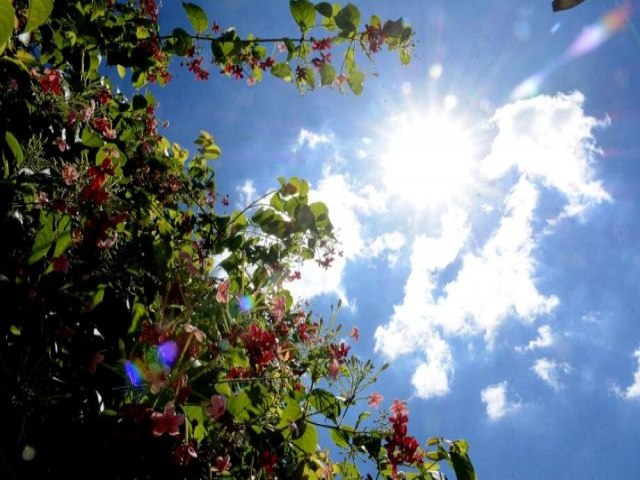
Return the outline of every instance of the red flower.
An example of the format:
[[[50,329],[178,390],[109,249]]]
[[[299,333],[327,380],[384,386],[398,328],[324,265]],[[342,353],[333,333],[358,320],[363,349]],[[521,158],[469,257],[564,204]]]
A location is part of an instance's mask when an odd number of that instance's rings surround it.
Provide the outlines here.
[[[220,395],[213,395],[210,401],[211,405],[205,408],[206,412],[215,420],[217,420],[224,415],[226,409],[226,405],[225,398]]]
[[[251,355],[252,363],[260,367],[272,361],[274,357],[274,353],[277,348],[277,341],[275,333],[268,331],[262,329],[253,323],[249,328],[249,331],[242,334],[240,338]]]
[[[225,279],[218,287],[216,295],[216,301],[220,303],[227,303],[229,299],[229,281]]]
[[[330,38],[324,38],[326,39],[316,40],[312,40],[312,50],[321,50],[330,49],[332,45],[332,39]]]
[[[96,98],[100,104],[105,105],[112,97],[110,92],[106,89],[105,89],[101,91],[96,95]]]
[[[284,317],[286,309],[286,297],[283,295],[279,295],[274,297],[271,302],[270,313],[276,321],[281,321]]]
[[[216,463],[215,467],[212,467],[211,471],[218,474],[230,470],[231,466],[230,457],[228,454],[224,456],[218,456],[216,459]]]
[[[353,326],[350,332],[349,336],[355,341],[359,341],[360,335],[360,334],[359,330],[357,326]]]
[[[184,414],[176,414],[174,404],[170,402],[166,404],[163,413],[155,412],[150,416],[154,424],[153,431],[153,436],[160,436],[165,433],[171,436],[178,436],[180,432],[179,431],[180,426],[184,423]]]
[[[203,57],[196,57],[191,62],[187,62],[188,68],[189,71],[193,72],[198,80],[204,80],[208,79],[209,72],[205,70],[201,67],[202,60],[203,62]]]
[[[278,461],[277,455],[273,452],[265,450],[262,453],[259,459],[259,463],[263,469],[267,474],[272,474],[275,466]]]
[[[45,68],[44,74],[40,74],[34,67],[31,72],[33,77],[37,79],[41,88],[44,93],[52,93],[56,95],[62,95],[63,91],[62,90],[61,82],[62,76],[60,71],[56,69]]]
[[[376,392],[375,392],[370,395],[368,402],[368,405],[374,408],[378,408],[380,404],[384,398],[380,393]]]
[[[79,174],[75,166],[68,164],[64,164],[62,168],[62,176],[63,180],[66,185],[71,185],[79,178]]]
[[[333,379],[337,379],[340,369],[340,364],[337,359],[333,359],[329,362],[329,366],[328,368],[329,372],[329,376]]]
[[[68,273],[69,267],[69,262],[67,256],[64,254],[53,259],[52,264],[54,272],[55,271],[63,273]]]
[[[197,450],[197,443],[193,440],[187,444],[182,444],[178,446],[175,450],[173,454],[173,461],[179,465],[185,466],[189,464],[192,460],[198,457]]]

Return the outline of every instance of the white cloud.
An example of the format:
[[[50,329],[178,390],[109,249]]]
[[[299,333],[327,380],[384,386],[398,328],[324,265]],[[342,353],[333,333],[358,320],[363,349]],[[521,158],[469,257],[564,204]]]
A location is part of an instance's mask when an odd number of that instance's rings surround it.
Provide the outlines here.
[[[525,346],[519,346],[515,347],[515,350],[522,353],[522,352],[531,351],[537,349],[551,346],[554,342],[554,338],[551,329],[550,325],[544,325],[538,328],[538,336],[536,339],[532,340]]]
[[[235,191],[239,194],[240,198],[240,208],[244,208],[251,204],[252,202],[256,200],[256,189],[254,184],[252,180],[248,179],[242,184],[235,187]]]
[[[487,415],[490,421],[498,421],[506,415],[516,411],[520,408],[520,404],[509,401],[507,395],[508,381],[503,381],[503,382],[489,386],[481,391],[481,397],[482,401],[485,405]]]
[[[623,398],[630,399],[640,399],[640,348],[635,350],[633,354],[637,361],[637,368],[634,374],[634,380],[632,384],[623,390],[618,387],[614,387],[614,391]]]
[[[563,385],[560,383],[560,376],[564,374],[569,374],[573,369],[568,363],[562,362],[557,362],[554,360],[546,358],[539,358],[534,364],[531,370],[535,372],[538,376],[541,379],[553,389],[557,391],[561,389]]]
[[[406,243],[406,239],[405,235],[397,231],[385,233],[373,239],[368,245],[365,253],[367,256],[378,257],[386,253],[386,257],[390,267],[394,267],[398,259],[398,252],[403,248]]]
[[[297,140],[295,150],[299,150],[306,146],[313,151],[318,145],[330,143],[332,138],[332,136],[320,133],[316,133],[301,127]]]
[[[427,362],[421,363],[416,369],[411,380],[418,396],[425,399],[441,396],[448,394],[450,389],[449,382],[449,378],[453,372],[453,363],[451,353],[448,344],[435,334],[429,341],[429,346],[426,351]]]
[[[410,261],[412,266],[410,275],[404,285],[404,298],[402,304],[394,306],[394,312],[389,324],[376,328],[375,337],[375,350],[392,359],[400,355],[416,351],[423,352],[428,359],[431,340],[440,338],[435,328],[438,321],[438,308],[434,305],[433,292],[437,283],[437,274],[455,260],[464,244],[468,235],[467,216],[460,210],[450,210],[441,217],[442,230],[439,237],[417,236],[413,241]]]
[[[463,210],[454,206],[442,217],[442,233],[438,239],[419,232],[413,241],[410,272],[404,288],[404,298],[394,309],[390,321],[376,330],[376,350],[393,359],[402,354],[416,353],[425,357],[413,377],[414,386],[428,395],[421,381],[435,360],[429,358],[428,341],[434,338],[446,343],[447,336],[482,334],[490,349],[498,331],[510,318],[530,323],[554,310],[560,301],[556,296],[539,289],[536,251],[549,232],[542,227],[545,221],[552,226],[593,206],[612,199],[596,177],[593,164],[599,154],[592,131],[608,123],[586,115],[583,110],[584,98],[579,92],[567,95],[542,96],[509,104],[497,110],[491,121],[497,132],[487,156],[482,162],[481,171],[488,181],[516,178],[502,205],[483,204],[478,207],[485,211],[502,212],[499,222],[483,244],[476,246],[473,219]],[[562,214],[554,218],[538,217],[549,213],[540,211],[540,198],[551,190],[557,192]],[[549,326],[538,329],[539,337],[518,350],[525,351],[550,346],[554,340]],[[542,370],[559,386],[558,375],[570,367],[565,364],[554,364],[554,369]],[[454,364],[450,353],[445,368],[447,383],[436,391],[447,392]],[[486,391],[491,395],[497,396],[507,388]],[[443,285],[441,280],[444,269],[450,281]]]
[[[559,302],[555,296],[546,296],[540,293],[535,284],[535,260],[532,255],[536,245],[533,236],[531,224],[539,193],[529,181],[521,179],[512,190],[506,200],[504,215],[497,229],[478,253],[467,253],[463,258],[463,264],[456,278],[445,287],[445,294],[438,300],[445,330],[452,333],[483,333],[490,344],[498,328],[510,316],[514,315],[527,321],[532,321],[537,317],[553,310]]]
[[[543,95],[509,104],[497,110],[491,121],[499,129],[490,153],[483,161],[483,171],[490,178],[498,178],[514,167],[523,177],[558,191],[567,197],[568,202],[561,217],[576,215],[591,205],[612,199],[604,189],[600,181],[594,179],[593,163],[596,155],[600,153],[596,146],[592,132],[594,128],[608,124],[608,120],[599,120],[586,115],[583,110],[584,96],[578,92],[569,94]]]

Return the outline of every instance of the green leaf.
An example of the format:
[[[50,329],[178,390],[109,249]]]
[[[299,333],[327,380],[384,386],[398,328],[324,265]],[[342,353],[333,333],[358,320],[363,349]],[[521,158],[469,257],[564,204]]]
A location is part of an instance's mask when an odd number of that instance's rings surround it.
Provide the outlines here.
[[[209,21],[207,16],[204,10],[200,6],[191,3],[183,2],[182,4],[185,11],[188,19],[194,29],[198,33],[205,32],[208,28]]]
[[[7,131],[5,133],[5,140],[14,157],[16,161],[16,166],[19,167],[22,163],[24,159],[24,154],[19,142],[11,132]]]
[[[183,29],[179,28],[175,28],[172,33],[173,37],[173,41],[171,47],[173,51],[176,55],[181,56],[185,56],[188,52],[193,43],[192,39],[187,32]]]
[[[125,67],[121,65],[117,65],[116,67],[118,75],[120,78],[124,78],[126,75],[126,69]]]
[[[315,7],[316,11],[320,13],[321,15],[325,17],[330,18],[333,16],[333,9],[331,4],[327,2],[321,2],[315,5]]]
[[[346,460],[339,463],[338,466],[344,480],[360,480],[362,477],[355,464],[352,462]]]
[[[285,81],[290,82],[292,79],[292,72],[291,68],[288,63],[283,62],[279,62],[274,65],[271,70],[271,73],[275,76],[284,80]]]
[[[336,396],[325,390],[321,389],[314,389],[309,395],[309,404],[329,419],[335,419],[341,414],[341,408]]]
[[[335,18],[335,22],[340,29],[346,32],[354,32],[359,28],[360,24],[360,11],[354,4],[349,4],[339,11]]]
[[[347,81],[350,88],[354,94],[359,95],[363,92],[363,85],[365,77],[363,73],[359,71],[355,71],[348,76]]]
[[[236,396],[229,397],[227,400],[227,410],[234,418],[236,422],[240,422],[245,421],[249,419],[249,412],[248,408],[250,407],[251,403],[250,399],[245,392],[242,392]]]
[[[83,130],[81,134],[81,143],[86,146],[91,147],[100,148],[103,144],[103,140],[87,126]]]
[[[453,469],[456,475],[456,480],[477,480],[477,476],[474,469],[469,457],[466,453],[459,453],[453,450],[449,452],[450,456],[450,462]]]
[[[44,24],[50,15],[53,9],[53,0],[30,0],[26,26],[24,32],[30,32],[41,25]]]
[[[316,18],[316,11],[313,4],[307,0],[290,0],[290,8],[292,16],[298,25],[301,31],[304,32],[314,26]]]
[[[321,85],[323,86],[327,85],[331,85],[335,79],[336,75],[336,72],[333,66],[329,63],[325,63],[320,69]]]
[[[37,232],[35,237],[31,255],[27,261],[28,264],[32,264],[43,258],[47,253],[55,240],[55,233],[53,227],[53,214],[43,212],[40,219],[41,227],[39,231]]]
[[[200,424],[198,424],[195,429],[193,435],[194,437],[199,443],[203,441],[206,437],[208,432],[204,426]]]
[[[346,433],[338,429],[330,429],[330,436],[335,445],[341,448],[345,448],[345,449],[349,448],[349,442],[348,437]]]
[[[9,40],[13,32],[14,26],[15,12],[11,0],[0,0],[0,47],[0,51],[3,50],[5,42]]]
[[[305,423],[303,432],[301,436],[293,440],[293,443],[298,447],[304,452],[310,455],[315,452],[318,444],[318,437],[317,432],[314,426],[309,423]]]

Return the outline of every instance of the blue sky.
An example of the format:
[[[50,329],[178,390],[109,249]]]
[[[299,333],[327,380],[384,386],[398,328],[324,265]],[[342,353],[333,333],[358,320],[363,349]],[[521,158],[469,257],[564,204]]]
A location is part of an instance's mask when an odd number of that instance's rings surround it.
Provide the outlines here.
[[[417,32],[413,64],[402,68],[394,55],[377,55],[375,63],[361,62],[369,77],[360,97],[325,89],[301,97],[292,86],[270,78],[254,87],[213,74],[209,82],[196,82],[186,69],[177,70],[173,84],[158,93],[160,117],[171,122],[165,134],[187,147],[201,129],[211,130],[224,152],[217,169],[220,189],[229,194],[236,208],[276,186],[276,176],[298,175],[311,181],[313,197],[328,204],[345,254],[328,273],[309,265],[302,267],[302,281],[291,286],[298,295],[311,298],[314,310],[326,314],[339,297],[345,305],[340,318],[347,328],[357,324],[362,335],[353,352],[391,365],[377,386],[388,406],[394,397],[409,399],[411,430],[419,437],[468,438],[480,479],[597,478],[636,478],[640,397],[639,265],[640,105],[640,40],[633,2],[588,0],[574,10],[553,14],[549,2],[522,0],[517,2],[462,0],[456,2],[408,0],[401,2],[357,2],[365,17],[374,12],[385,18],[404,17]],[[266,36],[296,33],[285,0],[205,2],[210,18],[243,34]],[[167,5],[160,16],[165,25],[187,22],[178,5]]]

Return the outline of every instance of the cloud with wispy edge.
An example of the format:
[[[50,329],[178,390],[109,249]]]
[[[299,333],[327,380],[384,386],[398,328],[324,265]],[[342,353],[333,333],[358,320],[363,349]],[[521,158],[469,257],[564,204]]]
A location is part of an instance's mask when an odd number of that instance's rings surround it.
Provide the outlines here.
[[[490,349],[503,324],[511,319],[531,323],[553,312],[560,302],[558,296],[541,291],[538,286],[536,251],[549,232],[541,228],[537,217],[541,197],[554,189],[564,200],[562,215],[544,219],[550,225],[611,199],[596,176],[593,163],[599,154],[592,131],[606,123],[584,114],[582,94],[574,93],[569,95],[541,96],[509,104],[497,110],[491,121],[497,132],[488,155],[480,164],[487,183],[512,178],[514,171],[516,179],[501,205],[491,205],[502,216],[484,245],[476,246],[473,226],[462,206],[452,208],[442,216],[440,238],[418,233],[412,243],[411,270],[404,287],[404,299],[395,308],[389,322],[375,330],[376,350],[393,359],[400,355],[414,353],[423,359],[413,377],[416,393],[426,398],[446,394],[454,369],[453,355],[430,356],[430,342],[446,344],[447,336],[483,335]],[[421,387],[431,364],[447,375],[447,382],[438,379],[439,387],[427,392]],[[523,348],[529,350],[546,346],[552,341],[550,329],[541,329],[537,340]],[[442,271],[456,267],[452,280],[442,286],[439,281]]]
[[[322,133],[318,133],[304,128],[301,128],[298,135],[296,143],[294,147],[294,151],[298,151],[306,147],[313,151],[317,146],[325,144],[329,144],[332,140],[333,136]]]
[[[554,390],[558,391],[564,387],[560,380],[561,376],[571,373],[573,369],[567,362],[558,362],[550,358],[542,357],[544,358],[537,359],[531,369],[538,377]]]
[[[529,341],[526,346],[517,346],[514,348],[517,352],[521,353],[551,346],[554,344],[555,340],[549,325],[544,325],[538,328],[538,337],[533,340]]]
[[[481,391],[481,399],[485,406],[487,416],[490,421],[495,422],[516,411],[521,407],[521,403],[509,400],[507,394],[508,384],[507,380],[500,383],[488,386]]]
[[[640,399],[640,347],[634,351],[633,355],[637,362],[637,367],[635,372],[633,376],[633,383],[626,388],[622,390],[620,387],[616,386],[613,387],[613,392],[620,397],[626,399]]]

